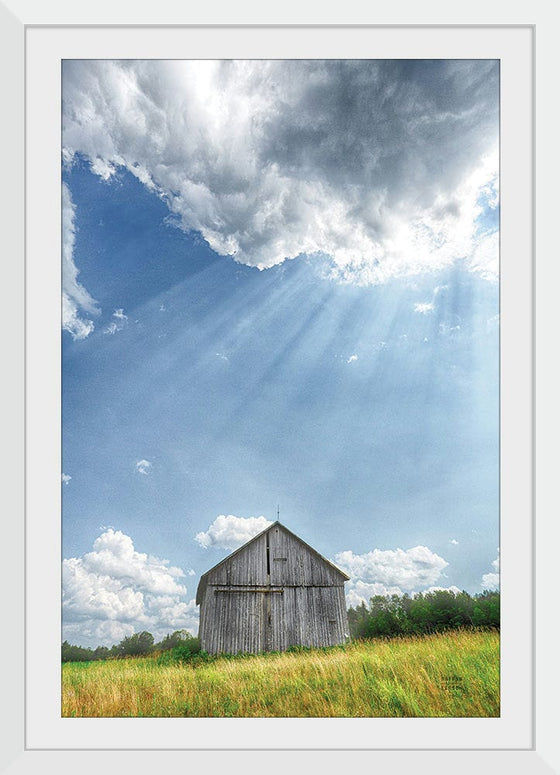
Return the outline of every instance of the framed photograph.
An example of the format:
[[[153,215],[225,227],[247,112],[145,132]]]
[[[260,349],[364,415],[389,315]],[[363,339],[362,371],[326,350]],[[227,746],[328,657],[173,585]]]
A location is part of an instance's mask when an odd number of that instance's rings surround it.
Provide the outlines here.
[[[557,751],[546,704],[553,690],[546,609],[552,535],[536,508],[535,322],[540,310],[535,293],[535,89],[536,25],[522,22],[466,24],[409,18],[342,23],[318,11],[315,19],[245,9],[187,12],[171,3],[158,20],[132,8],[125,22],[114,8],[71,11],[52,3],[47,14],[25,4],[3,3],[3,41],[16,76],[2,76],[12,115],[6,142],[14,149],[10,193],[22,192],[8,227],[20,296],[7,306],[21,323],[24,294],[25,338],[7,348],[25,381],[7,402],[25,417],[25,438],[16,422],[12,448],[25,450],[25,466],[11,482],[18,518],[8,528],[13,548],[4,571],[25,581],[8,596],[7,609],[21,630],[17,649],[5,647],[17,669],[9,679],[10,730],[2,764],[6,773],[58,768],[185,766],[279,767],[333,761],[425,770],[553,772]],[[158,646],[162,665],[175,648],[201,648],[203,654],[333,648],[399,621],[400,635],[423,635],[407,605],[443,594],[462,602],[481,625],[490,623],[493,590],[499,596],[499,634],[492,648],[499,667],[493,699],[478,662],[471,678],[481,681],[475,705],[465,705],[464,677],[449,667],[442,672],[448,704],[425,710],[394,690],[378,714],[342,706],[301,684],[299,702],[269,714],[222,697],[219,675],[207,690],[216,712],[193,694],[178,712],[171,687],[165,711],[115,705],[85,713],[77,693],[100,657],[121,657]],[[61,642],[90,656],[61,693]],[[359,623],[360,605],[392,599],[394,608]]]

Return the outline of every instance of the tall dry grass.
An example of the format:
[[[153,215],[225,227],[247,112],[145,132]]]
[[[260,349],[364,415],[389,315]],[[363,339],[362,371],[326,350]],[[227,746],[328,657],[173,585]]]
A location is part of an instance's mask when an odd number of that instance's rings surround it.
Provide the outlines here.
[[[455,632],[446,634],[379,641],[356,642],[340,648],[229,659],[222,658],[207,664],[160,664],[153,658],[63,664],[62,671],[62,715],[86,717],[180,717],[499,717],[499,634],[495,632]]]

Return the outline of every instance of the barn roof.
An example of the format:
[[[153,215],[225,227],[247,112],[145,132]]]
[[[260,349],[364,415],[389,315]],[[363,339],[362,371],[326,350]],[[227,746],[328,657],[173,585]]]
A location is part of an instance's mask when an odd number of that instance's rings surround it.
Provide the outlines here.
[[[196,599],[196,604],[199,605],[203,598],[209,574],[222,565],[230,561],[235,556],[240,553],[249,545],[258,539],[269,531],[274,527],[280,527],[287,533],[294,538],[317,557],[336,571],[345,581],[351,578],[294,533],[277,520],[227,556],[203,574],[200,579],[197,590]]]

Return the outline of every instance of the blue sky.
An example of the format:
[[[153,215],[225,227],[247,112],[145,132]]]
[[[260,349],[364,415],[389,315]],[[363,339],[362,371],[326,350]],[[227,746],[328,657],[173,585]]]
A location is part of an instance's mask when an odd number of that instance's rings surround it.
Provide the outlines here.
[[[348,573],[347,598],[350,605],[377,593],[421,591],[436,586],[477,592],[498,584],[499,498],[498,68],[494,61],[422,62],[65,62],[63,86],[63,304],[62,325],[64,634],[72,643],[108,645],[141,628],[159,636],[184,626],[196,635],[197,613],[193,600],[200,575],[274,518],[279,503],[281,521]]]

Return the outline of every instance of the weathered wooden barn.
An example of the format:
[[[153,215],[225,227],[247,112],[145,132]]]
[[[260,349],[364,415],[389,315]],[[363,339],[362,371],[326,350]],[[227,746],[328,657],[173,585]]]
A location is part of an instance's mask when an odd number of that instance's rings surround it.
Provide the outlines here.
[[[301,539],[277,521],[202,575],[197,589],[196,602],[200,607],[199,635],[201,648],[212,654],[245,652],[282,651],[293,645],[316,647],[334,645],[347,641],[349,632],[344,587],[349,577]]]

